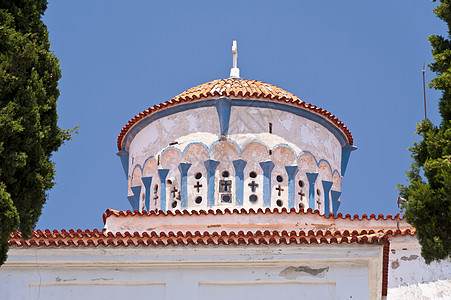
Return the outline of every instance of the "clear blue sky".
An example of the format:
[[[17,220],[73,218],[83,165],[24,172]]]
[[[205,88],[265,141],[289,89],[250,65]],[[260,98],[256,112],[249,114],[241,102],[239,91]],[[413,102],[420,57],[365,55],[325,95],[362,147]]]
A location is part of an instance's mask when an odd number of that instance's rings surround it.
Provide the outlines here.
[[[107,208],[128,210],[126,181],[119,158],[115,155],[117,135],[130,118],[149,107],[167,100],[189,88],[215,79],[228,77],[232,62],[231,49],[232,40],[237,39],[239,53],[238,64],[243,78],[259,80],[273,84],[333,113],[348,126],[359,149],[352,154],[343,182],[340,212],[354,214],[397,213],[395,185],[405,181],[405,173],[411,161],[407,148],[417,139],[413,134],[417,123],[424,116],[421,72],[422,64],[432,62],[431,49],[427,37],[432,34],[445,34],[446,26],[431,12],[435,4],[430,1],[252,1],[70,1],[50,0],[44,20],[48,27],[52,49],[60,60],[63,76],[59,85],[61,92],[58,106],[60,128],[80,126],[79,133],[54,155],[58,183],[51,191],[36,229],[103,228],[102,215]],[[437,110],[438,92],[428,89],[428,115],[435,124],[440,122]],[[435,75],[427,70],[427,81]]]

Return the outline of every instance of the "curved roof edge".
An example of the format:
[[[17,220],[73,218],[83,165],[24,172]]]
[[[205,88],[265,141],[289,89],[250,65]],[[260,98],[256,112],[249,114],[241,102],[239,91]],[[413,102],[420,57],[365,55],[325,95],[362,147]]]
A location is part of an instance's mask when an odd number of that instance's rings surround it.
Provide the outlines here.
[[[130,210],[122,211],[111,209],[107,209],[103,215],[103,221],[105,225],[107,219],[111,216],[122,217],[131,217],[135,216],[154,217],[187,216],[186,217],[204,215],[224,215],[241,214],[252,215],[263,214],[280,215],[284,214],[305,215],[315,215],[325,220],[340,220],[356,221],[356,222],[373,220],[380,221],[385,221],[389,220],[396,221],[405,221],[407,217],[397,214],[393,215],[389,214],[386,215],[382,214],[377,215],[373,214],[370,215],[364,214],[360,216],[356,214],[352,216],[349,214],[344,215],[340,212],[335,216],[332,212],[328,216],[320,213],[319,209],[313,210],[309,207],[305,212],[301,210],[297,210],[294,208],[286,209],[288,208],[259,208],[255,209],[251,208],[250,209],[240,208],[226,208],[224,209],[216,209],[184,210],[170,210],[166,212],[160,210],[157,212],[153,210],[148,211],[144,210],[140,211],[138,210],[132,211]]]
[[[122,144],[125,137],[131,128],[143,119],[156,112],[164,109],[170,107],[188,102],[200,101],[220,97],[226,97],[236,99],[244,99],[248,100],[253,99],[263,99],[293,105],[314,113],[322,117],[330,122],[343,132],[347,139],[349,145],[353,145],[353,138],[351,133],[347,127],[336,116],[325,110],[312,104],[304,102],[294,95],[273,85],[259,81],[233,78],[227,79],[220,79],[205,83],[189,89],[166,102],[151,107],[132,118],[122,129],[118,137],[117,144],[119,152],[122,148]]]

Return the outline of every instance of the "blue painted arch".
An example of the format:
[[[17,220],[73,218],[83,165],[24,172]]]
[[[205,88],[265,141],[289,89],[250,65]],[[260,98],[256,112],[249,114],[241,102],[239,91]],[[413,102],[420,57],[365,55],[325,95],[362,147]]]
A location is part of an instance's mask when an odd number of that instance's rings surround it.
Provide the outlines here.
[[[181,157],[183,161],[183,157],[186,151],[190,146],[195,145],[200,145],[204,147],[210,157],[210,154],[209,147],[203,143],[201,142],[192,142],[187,145],[186,146],[183,150],[182,152],[181,150]]]
[[[275,145],[271,151],[274,153],[275,150],[280,147],[284,147],[292,151],[293,155],[294,155],[295,161],[293,161],[293,163],[297,163],[298,161],[298,155],[297,157],[295,150],[294,152],[293,148],[286,144],[277,144],[276,147]]]
[[[318,160],[316,158],[311,152],[307,151],[303,151],[298,155],[297,160],[297,164],[299,167],[299,161],[302,155],[307,154],[305,155],[309,155],[314,159],[316,167],[315,173],[316,172],[318,171]]]
[[[150,156],[146,159],[145,160],[142,167],[142,171],[144,171],[144,169],[148,161],[153,158],[158,164],[158,161],[156,157],[152,155]]]
[[[221,142],[229,142],[233,144],[236,148],[240,157],[241,153],[241,150],[239,146],[235,141],[228,139],[218,139],[211,145],[209,151],[209,156],[211,160],[211,151],[213,150],[214,146]]]
[[[325,162],[327,165],[329,169],[329,172],[331,176],[331,178],[333,178],[332,175],[333,174],[331,165],[330,164],[327,160],[323,159],[320,159],[317,164],[318,171],[319,173],[320,168],[320,164],[323,162]]]
[[[241,150],[240,154],[240,156],[246,147],[247,146],[252,143],[258,143],[264,146],[267,149],[268,153],[270,149],[268,145],[262,141],[254,139],[255,140],[251,140],[244,143]]]
[[[165,152],[172,149],[178,151],[181,157],[182,157],[182,151],[175,147],[171,146],[169,147],[168,147],[161,151],[160,156],[161,157],[163,156]]]
[[[136,164],[133,168],[131,173],[130,174],[129,178],[131,178],[137,168],[140,170],[141,174],[142,177],[142,173],[143,169],[141,165],[140,164]]]

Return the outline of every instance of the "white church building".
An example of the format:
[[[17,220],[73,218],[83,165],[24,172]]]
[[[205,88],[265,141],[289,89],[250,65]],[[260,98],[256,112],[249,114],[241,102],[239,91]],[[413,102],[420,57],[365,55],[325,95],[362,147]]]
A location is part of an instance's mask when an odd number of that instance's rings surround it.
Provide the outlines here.
[[[191,88],[170,100],[152,107],[133,117],[120,132],[117,143],[119,156],[128,182],[128,199],[132,209],[127,211],[106,210],[103,218],[105,226],[103,230],[36,230],[30,240],[23,240],[19,232],[11,236],[7,262],[0,269],[0,299],[199,299],[244,299],[248,300],[285,299],[451,299],[451,264],[449,260],[427,265],[421,257],[415,229],[399,216],[350,216],[338,212],[342,198],[341,184],[351,152],[356,149],[351,132],[336,116],[276,86],[260,81],[241,79],[236,64],[236,44],[233,45],[234,65],[229,78],[216,80]]]

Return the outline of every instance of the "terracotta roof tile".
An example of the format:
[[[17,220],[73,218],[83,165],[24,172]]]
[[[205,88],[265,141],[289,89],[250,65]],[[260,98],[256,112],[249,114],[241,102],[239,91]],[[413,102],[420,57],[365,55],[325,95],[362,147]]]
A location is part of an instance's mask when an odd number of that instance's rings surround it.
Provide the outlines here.
[[[389,236],[408,235],[412,236],[416,234],[414,227],[400,230],[392,229],[324,230],[318,229],[305,231],[301,230],[268,230],[246,231],[240,230],[236,231],[189,231],[165,232],[161,231],[131,232],[118,232],[114,233],[105,231],[73,229],[67,230],[41,230],[33,231],[31,238],[27,240],[23,239],[20,232],[11,233],[9,244],[13,247],[51,247],[69,246],[78,247],[116,246],[161,245],[184,245],[233,244],[237,245],[242,244],[295,244],[348,243],[371,244],[375,243],[382,244],[388,241]],[[111,215],[128,217],[137,216],[156,216],[161,217],[185,214],[193,215],[242,213],[249,214],[277,214],[290,212],[299,213],[294,211],[261,209],[256,211],[252,210],[247,211],[242,208],[241,212],[237,209],[232,210],[186,211],[177,211],[164,213],[146,212],[117,211],[108,209],[104,215],[104,220]],[[363,215],[360,220],[356,214],[352,220],[350,214],[344,217],[340,214],[335,218],[332,214],[328,217],[320,216],[326,219],[346,219],[357,221],[376,219],[385,220],[396,220],[397,216],[369,216]],[[313,212],[310,210],[306,213],[319,215],[318,211]]]
[[[141,233],[135,232],[119,232],[115,233],[103,231],[87,229],[83,231],[79,229],[45,231],[39,230],[33,232],[30,239],[24,240],[20,232],[16,232],[10,235],[9,246],[19,248],[42,247],[133,247],[148,247],[181,246],[194,245],[198,246],[211,245],[284,245],[341,244],[372,244],[383,245],[382,280],[382,295],[387,296],[390,236],[413,236],[417,231],[413,228],[400,230],[338,230],[334,231],[328,230],[294,230],[290,231],[284,230],[267,230],[249,231],[245,232],[241,230],[236,232],[217,231],[209,232],[192,231],[162,232],[150,231]],[[107,212],[120,214],[121,212],[109,210]],[[374,214],[369,218],[375,218]]]
[[[215,215],[236,214],[280,214],[292,213],[295,214],[311,214],[320,216],[326,219],[336,219],[359,220],[397,220],[399,215],[398,214],[394,215],[389,214],[385,215],[381,214],[377,215],[373,214],[370,215],[364,214],[360,216],[356,214],[352,216],[349,214],[344,215],[339,212],[336,217],[332,212],[327,216],[321,214],[319,210],[314,211],[310,208],[305,212],[296,210],[294,207],[289,210],[286,208],[277,209],[263,208],[254,209],[236,208],[231,209],[225,208],[226,209],[191,210],[193,211],[185,210],[171,210],[164,212],[160,210],[157,212],[153,210],[149,211],[137,211],[139,210],[131,211],[130,210],[124,211],[120,211],[111,209],[107,209],[103,216],[104,224],[108,217],[114,215],[118,217],[123,216],[157,216],[194,215],[207,215],[211,214]],[[400,220],[404,220],[404,216],[398,219]]]
[[[314,105],[304,102],[294,95],[284,90],[270,84],[259,81],[233,78],[221,79],[209,82],[192,88],[176,96],[172,99],[163,103],[154,106],[144,111],[130,120],[122,129],[118,137],[117,144],[119,150],[122,150],[122,141],[129,130],[141,120],[157,111],[183,102],[192,101],[206,100],[218,97],[231,97],[235,99],[267,99],[275,101],[280,101],[306,109],[327,119],[344,133],[347,138],[349,144],[353,146],[353,138],[351,133],[347,127],[333,115],[326,111]]]
[[[404,235],[414,235],[416,231],[411,229],[384,232],[383,230],[377,232],[372,230],[350,231],[315,231],[311,230],[307,232],[301,231],[272,231],[242,232],[244,231],[226,233],[225,231],[219,232],[179,232],[159,233],[154,231],[141,233],[132,233],[128,232],[120,233],[103,232],[96,229],[83,231],[70,229],[69,231],[63,230],[59,231],[41,230],[34,231],[31,238],[27,240],[23,239],[20,232],[11,234],[9,243],[10,247],[96,247],[101,246],[105,247],[132,246],[203,245],[237,245],[302,244],[339,244],[343,243],[372,244],[388,244],[389,236]]]

